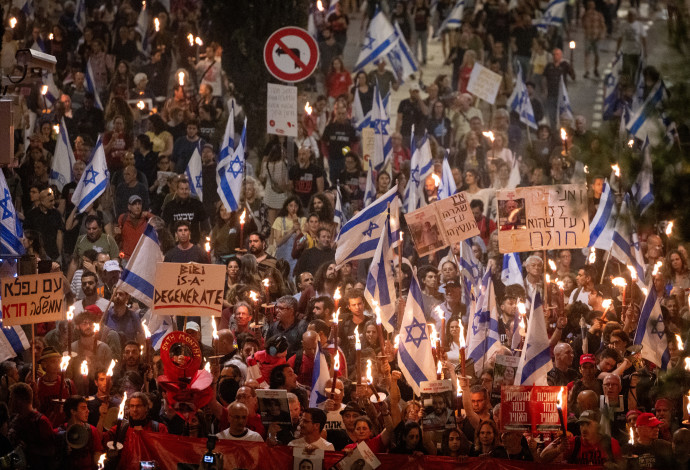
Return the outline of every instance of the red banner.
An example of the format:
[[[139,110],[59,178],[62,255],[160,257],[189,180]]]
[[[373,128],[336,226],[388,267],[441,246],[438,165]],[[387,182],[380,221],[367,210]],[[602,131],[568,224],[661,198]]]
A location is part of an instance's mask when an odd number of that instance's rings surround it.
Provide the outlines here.
[[[501,386],[501,422],[502,430],[512,430],[535,433],[554,432],[559,430],[561,426],[561,419],[565,419],[567,412],[566,400],[567,392],[562,392],[562,409],[559,416],[557,404],[557,397],[562,387],[554,386]]]
[[[123,470],[140,470],[139,461],[155,460],[161,469],[176,470],[178,463],[199,464],[203,455],[206,451],[206,439],[191,438],[133,430],[125,445],[119,468]],[[447,457],[426,456],[418,457],[390,454],[376,454],[382,464],[380,469],[411,470],[423,470],[431,468],[435,470],[448,470],[462,468],[473,470],[525,470],[578,469],[597,470],[603,467],[568,465],[548,465],[499,459],[481,458],[466,458],[461,461]],[[243,442],[227,440],[218,440],[215,451],[224,454],[224,469],[291,470],[293,466],[292,448],[280,446],[268,447],[265,443]],[[328,469],[344,456],[342,452],[325,452],[323,469]]]

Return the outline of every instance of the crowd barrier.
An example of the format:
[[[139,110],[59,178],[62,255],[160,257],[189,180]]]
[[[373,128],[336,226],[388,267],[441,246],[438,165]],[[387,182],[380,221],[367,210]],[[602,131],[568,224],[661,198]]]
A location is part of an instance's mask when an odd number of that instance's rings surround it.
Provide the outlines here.
[[[162,434],[140,431],[135,431],[130,434],[118,468],[125,470],[140,470],[139,461],[155,460],[163,470],[176,470],[179,463],[198,464],[206,450],[206,439],[184,437],[167,434]],[[382,464],[379,468],[383,470],[391,469],[400,470],[447,470],[461,468],[471,470],[533,470],[578,469],[599,470],[603,467],[570,465],[549,465],[490,458],[467,458],[461,462],[448,457],[424,456],[417,457],[391,454],[376,454]],[[224,454],[224,470],[245,469],[291,470],[293,466],[292,448],[281,446],[270,447],[264,443],[218,440],[215,451]],[[325,452],[323,470],[328,469],[343,457],[343,452]]]

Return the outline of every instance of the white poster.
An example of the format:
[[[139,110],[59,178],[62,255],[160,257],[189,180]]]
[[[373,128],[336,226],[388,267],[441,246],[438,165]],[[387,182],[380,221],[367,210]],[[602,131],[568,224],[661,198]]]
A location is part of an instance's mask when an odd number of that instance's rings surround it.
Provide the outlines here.
[[[267,94],[267,133],[291,137],[297,137],[297,87],[268,83]]]
[[[501,75],[498,74],[483,66],[477,62],[473,67],[467,87],[468,91],[481,99],[491,104],[495,104],[495,99],[500,87],[502,79]]]

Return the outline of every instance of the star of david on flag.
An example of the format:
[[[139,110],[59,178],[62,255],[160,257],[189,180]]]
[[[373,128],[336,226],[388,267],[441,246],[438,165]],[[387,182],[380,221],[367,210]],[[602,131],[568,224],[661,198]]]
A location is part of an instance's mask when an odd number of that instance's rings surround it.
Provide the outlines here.
[[[107,167],[106,159],[101,137],[99,138],[90,161],[85,170],[72,196],[72,202],[77,208],[79,213],[83,212],[99,198],[105,191],[109,182],[109,174]]]
[[[246,142],[247,119],[245,118],[242,132],[239,144],[232,154],[229,146],[230,138],[228,134],[230,131],[230,123],[226,128],[226,135],[224,138],[225,147],[221,150],[221,158],[218,164],[216,177],[218,185],[218,193],[223,203],[228,211],[237,211],[239,207],[239,202],[244,177]]]
[[[190,192],[194,195],[201,201],[203,201],[202,165],[200,151],[197,144],[185,170],[185,174],[190,182]]]
[[[317,341],[317,347],[314,362],[311,385],[312,391],[309,402],[309,407],[316,407],[327,399],[326,385],[329,379],[330,379],[329,368],[326,358]]]
[[[668,347],[668,339],[666,336],[666,329],[657,292],[653,285],[651,285],[647,296],[642,306],[636,332],[634,338],[634,344],[642,345],[642,349],[640,353],[643,358],[651,362],[661,369],[666,369],[670,358],[670,353]]]
[[[2,217],[0,221],[0,248],[4,254],[19,255],[24,254],[25,250],[22,241],[23,233],[21,221],[17,217],[15,208],[12,201],[12,197],[7,184],[4,174],[0,171],[0,194],[4,195],[0,202],[0,207],[2,210]]]

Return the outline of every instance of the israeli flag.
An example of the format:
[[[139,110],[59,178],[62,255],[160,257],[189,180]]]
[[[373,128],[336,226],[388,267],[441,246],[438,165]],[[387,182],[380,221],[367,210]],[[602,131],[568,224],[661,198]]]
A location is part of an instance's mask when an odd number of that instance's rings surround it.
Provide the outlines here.
[[[43,86],[41,90],[41,93],[45,102],[45,107],[50,108],[58,101],[61,94],[60,90],[55,83],[53,74],[49,72],[42,73],[42,82]]]
[[[397,38],[393,27],[383,13],[379,11],[370,22],[365,38],[363,38],[359,56],[353,72],[358,72],[387,54],[395,45]]]
[[[21,326],[16,325],[6,327],[2,325],[2,320],[0,320],[0,361],[8,360],[16,357],[24,351],[29,349],[31,346],[28,339]]]
[[[326,18],[327,18],[332,14],[336,13],[336,4],[340,3],[339,2],[339,0],[332,0],[332,2],[330,3]]]
[[[375,173],[373,169],[373,162],[369,160],[369,167],[367,173],[367,177],[364,196],[363,201],[364,207],[372,203],[376,200],[377,189],[376,188],[376,178]]]
[[[453,176],[448,160],[448,151],[446,151],[442,165],[441,183],[438,189],[438,199],[440,200],[449,197],[457,192],[457,188]]]
[[[534,24],[541,33],[546,33],[549,26],[554,26],[558,27],[562,25],[564,21],[565,11],[567,0],[551,0],[548,5],[542,17],[534,20]]]
[[[631,107],[632,111],[637,111],[644,102],[645,96],[645,90],[646,86],[644,77],[642,72],[646,64],[644,58],[641,56],[638,62],[638,66],[635,74],[636,80],[636,86],[634,94],[632,100]]]
[[[619,140],[625,142],[628,136],[627,126],[631,119],[632,113],[627,103],[624,103],[619,125],[618,136]]]
[[[431,148],[426,132],[418,149],[413,143],[413,154],[411,158],[410,177],[405,191],[406,213],[410,213],[425,204],[422,192],[426,178],[433,172],[433,162]]]
[[[479,294],[476,303],[474,312],[468,325],[467,334],[467,343],[468,358],[473,360],[476,373],[480,374],[488,358],[495,353],[500,345],[500,338],[498,330],[498,313],[495,300],[495,296],[493,284],[491,277],[491,271],[487,270],[482,279],[479,288]]]
[[[62,118],[60,123],[59,130],[50,176],[49,184],[57,186],[58,190],[62,190],[64,186],[72,181],[72,168],[75,162],[75,158],[73,152],[70,142],[67,128],[65,124],[64,118]]]
[[[335,260],[338,266],[353,260],[370,258],[374,255],[388,212],[389,204],[391,213],[395,214],[399,212],[400,203],[397,195],[398,187],[396,185],[373,203],[359,212],[343,226],[336,239],[337,246],[335,256]],[[391,230],[396,230],[399,228],[394,226]]]
[[[614,194],[608,181],[605,180],[598,208],[589,226],[590,237],[588,246],[605,250],[609,250],[613,242],[613,234],[618,212]]]
[[[82,32],[86,25],[86,8],[85,6],[86,0],[77,0],[76,8],[75,9],[74,20],[77,25]],[[145,4],[144,2],[142,9],[143,11],[145,8]]]
[[[341,192],[339,186],[336,186],[335,202],[334,211],[334,218],[333,220],[336,225],[336,230],[340,230],[342,226],[347,220],[346,220],[342,205],[342,197]]]
[[[615,111],[617,100],[618,102],[620,73],[622,69],[622,54],[617,54],[611,64],[611,70],[604,78],[604,93],[603,116],[607,117],[611,117]]]
[[[149,307],[153,305],[154,286],[157,263],[163,262],[164,257],[160,248],[159,241],[155,229],[152,225],[148,225],[141,236],[124,270],[122,271],[120,279],[116,287],[121,290],[128,293],[141,302]],[[149,328],[153,331],[153,327],[149,324]]]
[[[643,164],[634,184],[632,185],[631,192],[637,206],[637,215],[640,216],[651,206],[654,201],[653,184],[653,175],[651,158],[650,153],[650,146],[647,138],[643,153]]]
[[[640,315],[634,339],[634,344],[642,345],[641,356],[654,364],[662,370],[666,369],[670,359],[670,353],[668,347],[668,341],[666,323],[663,317],[660,306],[660,302],[655,288],[652,285],[641,309]]]
[[[85,77],[85,81],[86,87],[94,96],[96,109],[97,108],[102,111],[104,110],[100,97],[99,92],[95,85],[94,74],[91,63],[90,58],[87,62]]]
[[[464,0],[458,0],[455,4],[450,12],[446,18],[442,23],[436,32],[434,37],[438,37],[442,33],[447,30],[452,29],[458,29],[461,27],[464,7]]]
[[[363,109],[359,92],[359,87],[355,87],[355,93],[352,107],[354,122],[355,120],[355,127],[359,133],[364,128],[369,126],[371,122],[372,110],[370,110],[365,116]]]
[[[397,40],[394,46],[387,54],[387,58],[395,74],[397,79],[401,84],[405,82],[406,79],[419,70],[419,67],[412,51],[407,43],[397,21],[394,25],[395,33]]]
[[[228,211],[237,211],[238,209],[245,168],[245,158],[247,118],[245,117],[244,124],[240,141],[233,153],[229,146],[231,141],[229,137],[230,123],[226,128],[226,134],[224,137],[224,145],[221,149],[216,177],[218,186],[217,190],[221,200]]]
[[[378,173],[383,169],[388,162],[392,161],[392,145],[390,133],[390,117],[385,105],[389,102],[388,97],[384,100],[381,96],[377,84],[374,87],[374,101],[372,109],[373,125],[375,131],[374,148],[374,154],[369,166],[373,163],[374,168]]]
[[[15,1],[12,2],[15,7],[18,4],[21,10],[28,19],[33,19],[34,15],[33,0],[19,0],[19,2]]]
[[[658,125],[659,115],[663,99],[667,97],[667,92],[663,82],[659,79],[652,89],[643,104],[635,111],[633,111],[629,121],[626,126],[627,130],[638,139],[643,140],[648,136],[652,142],[656,135]]]
[[[390,230],[390,217],[385,219],[385,224],[380,237],[367,278],[364,292],[364,296],[370,305],[379,304],[382,325],[391,333],[397,329],[397,324],[395,278],[393,267],[394,254],[392,248],[393,243],[398,239],[398,233]]]
[[[521,122],[534,129],[538,128],[534,114],[533,108],[522,76],[522,71],[518,64],[518,72],[515,86],[511,95],[508,100],[511,111],[512,110],[519,114]]]
[[[3,172],[0,170],[0,194],[2,194],[2,199],[0,199],[0,208],[2,212],[0,236],[0,248],[3,254],[14,255],[21,255],[26,252],[22,243],[23,234],[22,223],[18,218],[17,214],[10,191]]]
[[[558,97],[558,113],[557,118],[559,123],[557,127],[560,127],[560,120],[561,116],[566,115],[572,122],[574,119],[572,109],[569,98],[563,75],[561,75],[560,80],[559,92]]]
[[[199,201],[203,201],[202,163],[198,144],[194,150],[192,155],[185,170],[185,174],[190,183],[190,189],[192,194],[198,197]]]
[[[472,289],[479,286],[484,273],[483,266],[475,256],[472,248],[473,242],[471,238],[460,242],[460,252],[457,261],[463,286],[463,296],[465,304],[469,304],[472,298]]]
[[[678,133],[676,125],[674,121],[662,110],[660,114],[660,118],[663,125],[665,129],[665,137],[667,148],[673,147],[671,146],[678,141]]]
[[[521,260],[518,253],[510,253],[504,254],[501,275],[501,280],[505,286],[514,285],[516,284],[524,287],[524,282],[522,272],[522,267]]]
[[[399,346],[397,354],[398,364],[408,384],[416,395],[421,395],[420,382],[436,379],[436,368],[432,353],[432,347],[426,324],[422,294],[416,275],[412,274],[411,281],[403,318],[401,325]]]
[[[525,339],[525,346],[521,354],[514,385],[532,385],[543,386],[547,385],[547,373],[551,370],[552,366],[551,354],[549,342],[543,310],[543,305],[540,293],[536,291],[530,306],[532,306]]]
[[[317,407],[327,400],[327,392],[326,387],[327,383],[330,379],[329,367],[325,356],[320,346],[317,341],[317,346],[314,362],[311,386],[311,392],[309,402],[309,407],[313,408]]]
[[[100,135],[93,153],[93,154],[93,155],[76,187],[71,200],[73,204],[77,207],[79,213],[83,212],[101,196],[105,191],[109,181],[109,173],[107,167],[105,153]]]
[[[613,235],[613,244],[611,248],[611,255],[624,264],[633,266],[637,273],[637,282],[640,287],[646,287],[644,283],[645,278],[644,259],[640,247],[637,231],[636,224],[630,209],[631,202],[630,195],[626,193],[623,200],[617,219]]]

